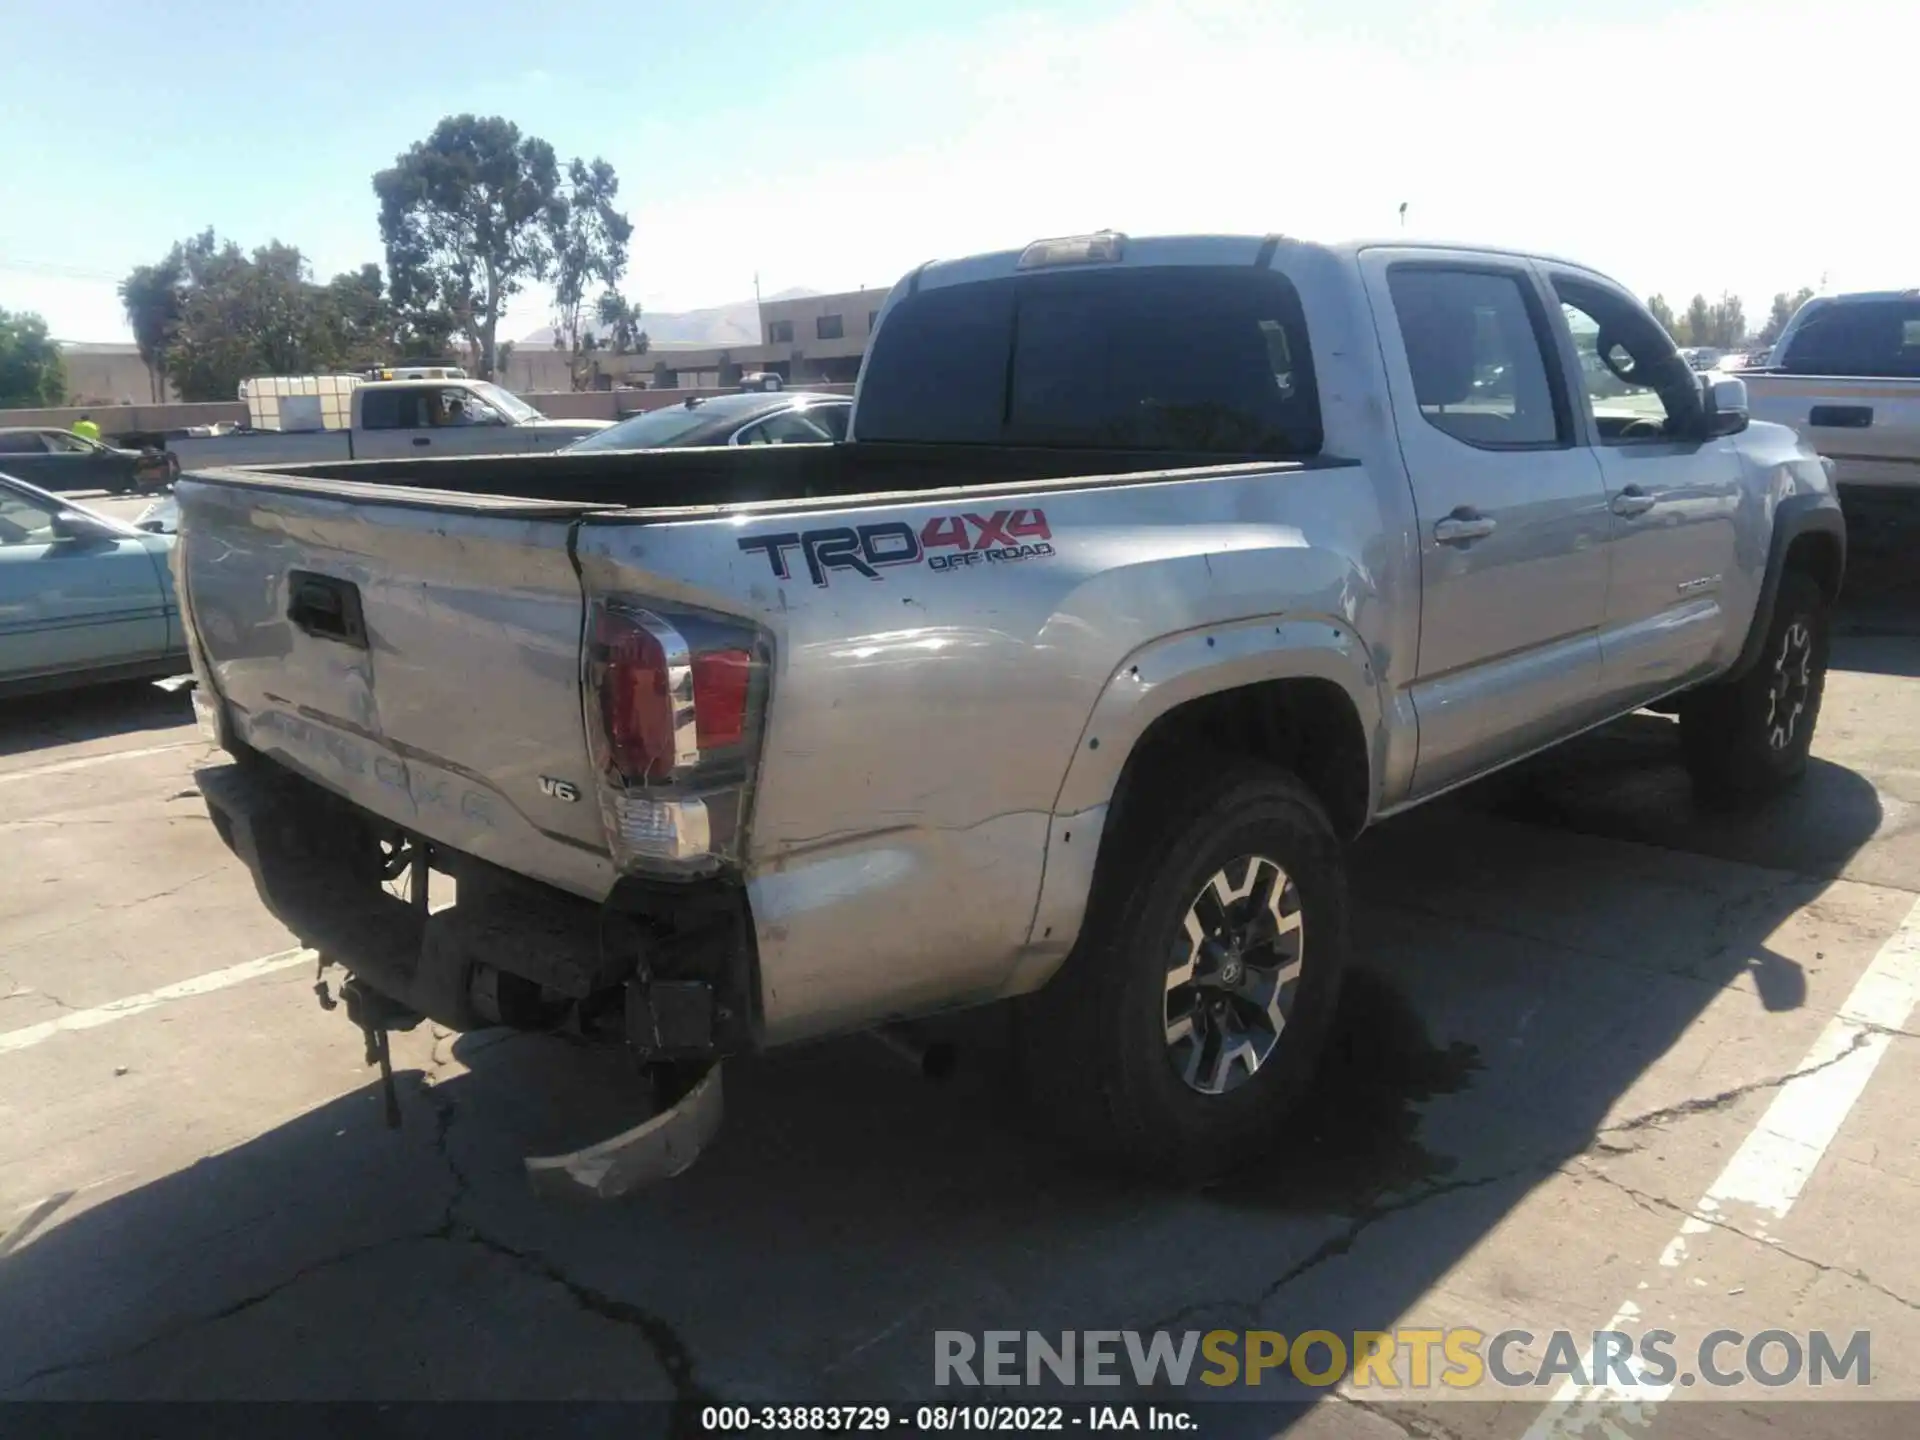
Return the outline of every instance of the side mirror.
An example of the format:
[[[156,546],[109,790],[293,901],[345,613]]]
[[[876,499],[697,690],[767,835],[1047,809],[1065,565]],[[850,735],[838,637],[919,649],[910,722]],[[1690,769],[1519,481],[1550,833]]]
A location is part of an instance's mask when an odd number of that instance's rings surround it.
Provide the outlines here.
[[[79,511],[64,509],[55,514],[52,523],[52,531],[58,541],[79,542],[107,538],[111,533],[91,516]]]
[[[1743,432],[1750,423],[1749,399],[1745,382],[1738,378],[1701,374],[1701,380],[1705,428],[1707,438],[1720,438]]]

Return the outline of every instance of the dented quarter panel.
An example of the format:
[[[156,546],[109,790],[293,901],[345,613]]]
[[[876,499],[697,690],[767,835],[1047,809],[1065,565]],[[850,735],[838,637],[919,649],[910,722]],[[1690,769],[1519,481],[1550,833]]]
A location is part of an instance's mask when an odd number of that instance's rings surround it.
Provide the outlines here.
[[[1393,651],[1383,593],[1411,579],[1370,570],[1364,546],[1381,532],[1380,503],[1363,465],[1269,468],[1047,494],[986,496],[958,508],[984,515],[1027,504],[1043,511],[1053,553],[938,573],[915,563],[813,582],[795,558],[783,580],[754,541],[772,531],[797,533],[872,520],[876,512],[832,510],[659,526],[598,518],[579,535],[580,570],[590,593],[651,595],[749,617],[772,637],[774,676],[744,865],[758,942],[766,1039],[770,1044],[1031,988],[1056,966],[1079,923],[1104,807],[1132,742],[1166,708],[1214,689],[1295,675],[1336,679],[1377,734],[1378,649]],[[937,502],[885,509],[917,533],[957,507]],[[1302,615],[1273,613],[1274,595],[1298,597]]]

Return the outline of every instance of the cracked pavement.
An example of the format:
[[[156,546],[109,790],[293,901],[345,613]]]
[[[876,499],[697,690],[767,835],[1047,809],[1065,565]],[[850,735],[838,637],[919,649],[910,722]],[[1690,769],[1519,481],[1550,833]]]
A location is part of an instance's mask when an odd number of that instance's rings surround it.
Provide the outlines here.
[[[1271,1168],[1208,1187],[1123,1185],[1075,1166],[1032,1128],[1007,1080],[1001,1016],[958,1016],[959,1074],[933,1086],[858,1038],[732,1066],[721,1142],[686,1176],[612,1207],[535,1201],[519,1159],[599,1138],[644,1114],[645,1092],[616,1064],[551,1038],[417,1031],[392,1038],[403,1125],[390,1131],[356,1031],[314,1003],[311,967],[296,967],[0,1054],[0,1398],[625,1398],[677,1402],[683,1423],[704,1403],[934,1399],[934,1330],[1508,1328],[1593,1330],[1629,1298],[1675,1331],[1872,1328],[1876,1395],[1920,1398],[1920,1159],[1913,1102],[1920,1057],[1912,1027],[1871,1026],[1818,1064],[1803,1059],[1920,889],[1919,633],[1841,639],[1809,785],[1763,816],[1737,821],[1693,810],[1663,721],[1643,717],[1372,833],[1355,852],[1356,971],[1314,1103]],[[289,949],[185,791],[199,759],[185,704],[133,690],[1,714],[0,925],[0,1035]],[[1735,1211],[1714,1215],[1682,1271],[1658,1264],[1676,1229],[1784,1087],[1855,1059],[1870,1035],[1885,1055],[1790,1215],[1760,1232]],[[1519,1436],[1552,1388],[1500,1409],[1412,1393],[1343,1390],[1284,1420],[1299,1435]],[[1691,1434],[1688,1406],[1674,1405],[1653,1433]]]

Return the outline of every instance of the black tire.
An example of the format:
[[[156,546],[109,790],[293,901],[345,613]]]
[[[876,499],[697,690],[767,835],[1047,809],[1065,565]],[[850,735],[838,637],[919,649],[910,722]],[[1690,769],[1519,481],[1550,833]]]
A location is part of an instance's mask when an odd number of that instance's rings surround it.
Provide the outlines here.
[[[1737,680],[1708,686],[1685,697],[1680,707],[1680,728],[1685,761],[1699,800],[1721,808],[1756,804],[1794,785],[1805,772],[1823,695],[1830,643],[1830,606],[1816,581],[1804,572],[1790,571],[1782,577],[1761,655],[1751,670]]]
[[[1349,950],[1346,872],[1342,846],[1318,800],[1290,773],[1258,762],[1231,762],[1211,777],[1161,791],[1165,805],[1139,804],[1104,850],[1085,924],[1072,954],[1046,988],[1019,1001],[1015,1014],[1016,1043],[1030,1099],[1067,1142],[1137,1173],[1181,1182],[1209,1178],[1259,1158],[1280,1138],[1283,1124],[1310,1084],[1330,1024]],[[1289,882],[1299,941],[1284,937],[1266,955],[1296,955],[1300,963],[1277,1039],[1264,1059],[1223,1093],[1199,1093],[1175,1066],[1199,1052],[1198,1043],[1177,1050],[1168,1038],[1174,1004],[1169,959],[1186,946],[1186,917],[1212,878],[1252,856],[1273,860]],[[1243,974],[1252,985],[1254,946]],[[1250,871],[1229,883],[1256,884]],[[1230,1001],[1210,990],[1211,1004]],[[1258,892],[1244,905],[1257,911]]]

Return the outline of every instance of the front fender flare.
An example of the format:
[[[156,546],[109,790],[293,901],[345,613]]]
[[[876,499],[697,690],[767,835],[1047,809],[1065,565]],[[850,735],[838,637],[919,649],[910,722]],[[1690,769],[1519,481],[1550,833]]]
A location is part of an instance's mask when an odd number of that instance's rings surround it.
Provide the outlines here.
[[[1759,659],[1772,622],[1773,611],[1789,552],[1795,541],[1807,535],[1830,535],[1839,548],[1839,571],[1835,583],[1836,592],[1844,575],[1847,541],[1846,523],[1837,498],[1830,490],[1786,496],[1775,506],[1767,563],[1751,625],[1737,660],[1721,679],[1734,681],[1748,673]]]

